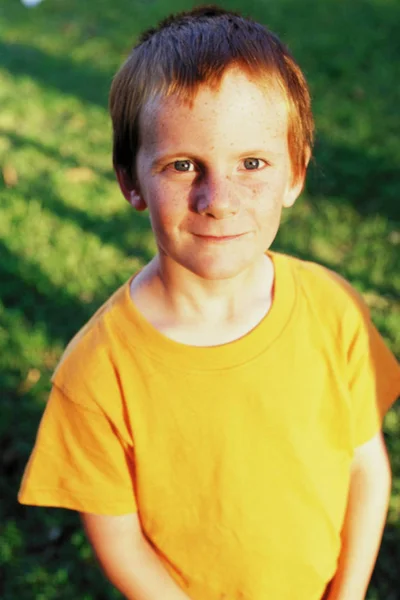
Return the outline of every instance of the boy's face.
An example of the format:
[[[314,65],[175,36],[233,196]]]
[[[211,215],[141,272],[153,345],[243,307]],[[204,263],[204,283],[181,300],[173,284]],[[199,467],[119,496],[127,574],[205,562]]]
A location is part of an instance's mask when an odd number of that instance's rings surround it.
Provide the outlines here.
[[[178,272],[183,267],[204,279],[215,280],[232,278],[254,266],[270,246],[278,230],[282,208],[291,206],[301,191],[303,179],[293,182],[287,139],[287,108],[283,94],[276,88],[251,81],[246,74],[236,69],[230,69],[224,75],[219,88],[214,90],[205,85],[200,87],[191,105],[174,96],[158,98],[146,106],[141,116],[141,143],[136,163],[137,183],[135,190],[129,190],[119,175],[120,183],[125,196],[138,210],[148,207],[161,261]]]

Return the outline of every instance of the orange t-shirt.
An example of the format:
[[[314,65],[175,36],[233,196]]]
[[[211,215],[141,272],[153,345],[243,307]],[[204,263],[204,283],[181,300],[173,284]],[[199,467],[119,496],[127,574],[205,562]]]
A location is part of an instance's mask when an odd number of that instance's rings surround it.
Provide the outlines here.
[[[336,570],[353,450],[378,432],[383,416],[400,392],[400,372],[396,361],[369,320],[368,311],[348,284],[321,266],[271,253],[275,268],[275,291],[271,311],[250,333],[231,343],[209,348],[188,346],[168,339],[146,321],[131,302],[128,283],[118,290],[70,343],[54,375],[53,387],[19,494],[21,503],[64,507],[84,512],[115,515],[139,511],[144,532],[168,569],[193,600],[267,600],[319,600],[326,585]]]

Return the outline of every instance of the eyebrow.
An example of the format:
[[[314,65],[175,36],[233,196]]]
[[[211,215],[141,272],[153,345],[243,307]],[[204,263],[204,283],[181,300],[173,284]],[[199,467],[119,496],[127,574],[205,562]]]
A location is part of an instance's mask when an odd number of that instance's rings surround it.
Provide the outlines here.
[[[263,149],[250,149],[243,152],[238,155],[239,158],[246,158],[257,157],[261,155],[265,155],[274,157],[279,155],[282,153],[271,150],[265,148]]]

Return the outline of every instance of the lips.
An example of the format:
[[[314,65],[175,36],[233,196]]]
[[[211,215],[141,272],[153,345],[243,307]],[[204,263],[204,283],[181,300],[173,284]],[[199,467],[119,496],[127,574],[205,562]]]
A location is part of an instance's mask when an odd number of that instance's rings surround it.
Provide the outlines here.
[[[246,234],[244,233],[239,233],[219,234],[197,233],[193,233],[194,236],[206,239],[215,240],[226,240],[233,239],[244,236]]]

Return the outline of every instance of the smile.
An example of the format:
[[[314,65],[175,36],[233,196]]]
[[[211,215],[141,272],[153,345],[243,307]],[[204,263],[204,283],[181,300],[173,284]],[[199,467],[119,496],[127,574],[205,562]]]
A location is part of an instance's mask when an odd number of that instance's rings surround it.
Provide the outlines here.
[[[214,236],[210,235],[192,234],[196,237],[207,242],[214,243],[220,243],[232,241],[236,240],[245,236],[247,234],[243,233],[242,234],[238,234],[225,236]]]

